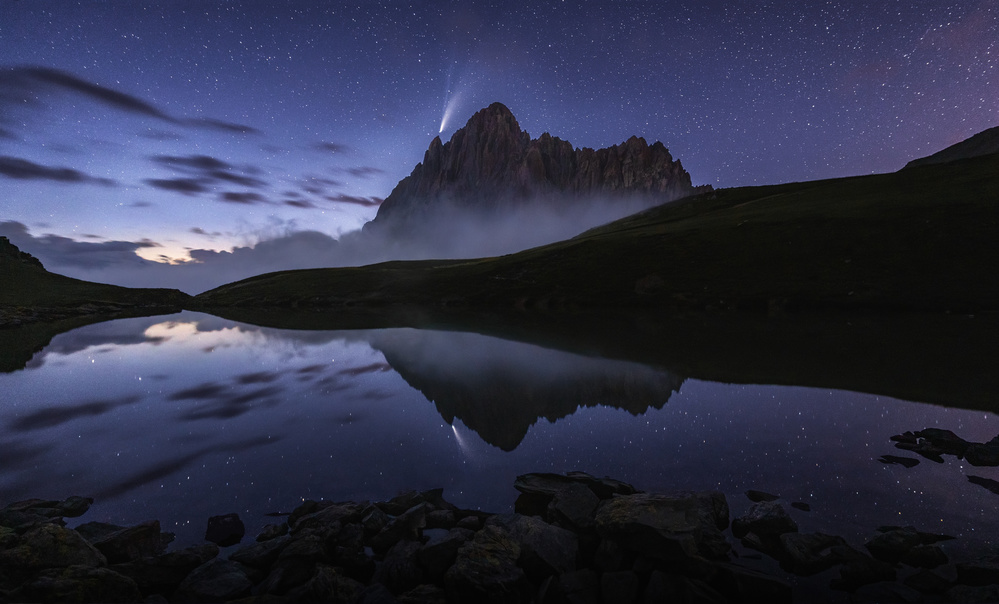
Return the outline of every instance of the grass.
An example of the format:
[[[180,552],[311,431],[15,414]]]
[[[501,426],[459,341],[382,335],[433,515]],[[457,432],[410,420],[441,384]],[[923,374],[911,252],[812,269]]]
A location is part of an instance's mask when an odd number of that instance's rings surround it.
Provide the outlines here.
[[[919,311],[978,311],[999,309],[999,154],[946,164],[907,169],[897,173],[770,186],[727,189],[674,202],[584,233],[573,239],[502,257],[459,261],[390,262],[363,267],[300,270],[266,274],[217,288],[194,298],[197,307],[315,308],[417,306],[504,309],[650,308],[671,309],[735,308],[773,311],[781,309],[859,309]]]

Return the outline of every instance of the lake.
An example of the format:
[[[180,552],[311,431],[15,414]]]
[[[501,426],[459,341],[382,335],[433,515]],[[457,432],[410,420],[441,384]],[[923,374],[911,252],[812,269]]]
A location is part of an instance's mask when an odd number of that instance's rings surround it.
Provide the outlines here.
[[[708,372],[691,342],[688,365],[662,362],[664,355],[605,354],[608,349],[633,349],[619,340],[598,346],[579,336],[518,341],[470,331],[413,328],[302,330],[263,327],[191,311],[174,315],[113,320],[59,333],[21,369],[0,374],[0,501],[90,495],[97,502],[80,521],[98,520],[127,525],[155,518],[178,536],[173,548],[202,541],[208,516],[238,511],[250,537],[275,519],[265,514],[290,511],[305,499],[385,500],[403,490],[443,487],[445,498],[459,506],[500,512],[513,510],[515,477],[526,472],[579,470],[626,481],[648,491],[717,489],[727,495],[734,517],[748,509],[747,488],[780,494],[785,502],[806,502],[812,511],[790,510],[803,530],[840,534],[858,548],[879,525],[906,525],[956,536],[947,551],[985,548],[999,529],[999,496],[967,479],[972,475],[999,481],[997,467],[975,467],[948,455],[941,464],[895,448],[889,437],[909,430],[942,427],[969,441],[985,442],[999,434],[999,416],[987,409],[949,407],[839,388],[753,383],[750,375],[775,376],[803,355],[776,360],[771,372],[743,374],[731,364]],[[909,367],[895,383],[899,391],[925,380],[929,399],[956,386],[920,367]],[[862,369],[873,362],[844,357],[843,384],[867,383]],[[897,455],[921,461],[913,468],[880,462],[881,455]],[[798,374],[825,375],[828,362],[795,370]],[[766,355],[746,353],[743,364],[764,363]],[[731,384],[705,379],[704,375],[732,375]],[[732,347],[717,346],[719,356],[731,358]]]

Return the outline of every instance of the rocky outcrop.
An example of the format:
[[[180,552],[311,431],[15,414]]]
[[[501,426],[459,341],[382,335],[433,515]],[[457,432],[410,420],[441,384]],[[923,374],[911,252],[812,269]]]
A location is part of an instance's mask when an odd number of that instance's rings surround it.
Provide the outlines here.
[[[9,259],[28,265],[36,267],[40,269],[44,268],[41,262],[29,253],[21,251],[18,247],[12,244],[6,236],[0,236],[0,256]]]
[[[995,153],[999,153],[999,126],[983,131],[969,138],[948,147],[929,156],[913,160],[906,164],[905,169],[926,165],[945,163],[953,161]]]
[[[494,103],[477,113],[444,144],[438,136],[431,142],[423,161],[397,185],[381,206],[375,219],[364,228],[369,231],[381,229],[402,230],[413,219],[427,218],[441,208],[493,211],[542,199],[547,203],[570,203],[574,200],[599,195],[613,197],[642,196],[660,203],[710,189],[692,186],[690,176],[660,141],[650,145],[642,138],[633,136],[623,143],[602,149],[575,148],[568,142],[545,133],[535,140],[522,130],[512,112],[501,103]]]

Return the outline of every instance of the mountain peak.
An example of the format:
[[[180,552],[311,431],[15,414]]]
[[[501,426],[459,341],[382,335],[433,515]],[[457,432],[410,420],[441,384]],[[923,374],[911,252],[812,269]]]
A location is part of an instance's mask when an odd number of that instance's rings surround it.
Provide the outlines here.
[[[436,136],[425,153],[424,161],[399,183],[381,206],[371,227],[393,225],[402,228],[407,216],[426,216],[443,207],[490,210],[541,200],[551,203],[571,204],[571,200],[592,197],[645,197],[654,202],[661,203],[700,191],[692,186],[690,176],[660,141],[649,145],[643,137],[633,136],[621,144],[598,150],[588,148],[576,149],[568,142],[545,133],[536,140],[521,129],[513,113],[503,103],[495,102],[475,113],[445,144]]]

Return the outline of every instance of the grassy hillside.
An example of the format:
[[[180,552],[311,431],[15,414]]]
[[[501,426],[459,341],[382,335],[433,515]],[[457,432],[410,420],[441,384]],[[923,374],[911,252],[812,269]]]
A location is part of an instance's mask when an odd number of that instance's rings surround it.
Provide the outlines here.
[[[0,253],[0,327],[36,321],[48,321],[88,315],[128,312],[133,315],[138,311],[147,310],[156,314],[179,308],[189,301],[190,296],[179,291],[167,289],[137,289],[87,282],[48,272],[38,264],[19,258],[17,249],[4,240],[3,244],[9,253]]]
[[[741,308],[765,310],[816,308],[941,311],[999,310],[999,154],[944,164],[910,168],[897,173],[772,186],[727,189],[674,202],[591,231],[573,239],[503,257],[462,261],[393,262],[357,268],[318,269],[270,273],[217,288],[194,298],[197,306],[282,307],[324,308],[399,305],[532,309],[649,307],[662,308]]]

